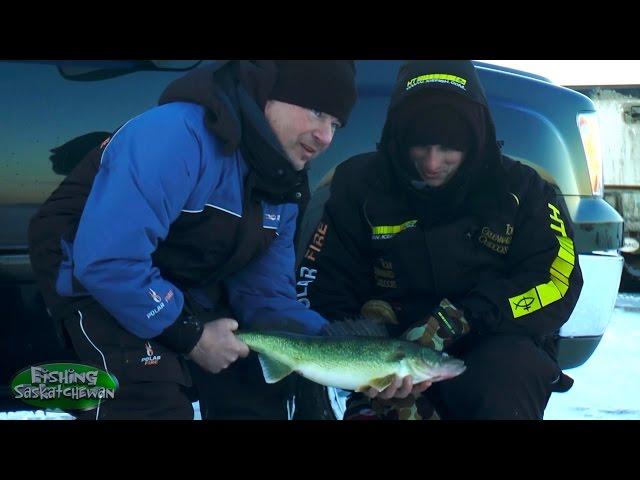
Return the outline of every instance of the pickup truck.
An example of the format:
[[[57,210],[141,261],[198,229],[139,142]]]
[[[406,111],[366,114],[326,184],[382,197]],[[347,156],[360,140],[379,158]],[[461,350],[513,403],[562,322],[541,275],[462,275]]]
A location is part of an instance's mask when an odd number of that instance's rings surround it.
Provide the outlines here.
[[[636,84],[610,86],[604,85],[585,85],[569,87],[587,96],[594,102],[602,125],[604,188],[604,199],[613,206],[624,219],[624,244],[620,251],[624,259],[620,291],[640,292],[640,141],[640,85]]]
[[[0,264],[0,401],[13,406],[7,385],[18,371],[37,363],[74,359],[73,353],[63,348],[33,278],[27,248],[27,228],[30,218],[84,154],[130,118],[155,105],[164,87],[187,71],[213,61],[167,60],[118,61],[114,60],[31,61],[3,60],[0,64]],[[603,199],[599,131],[593,102],[582,94],[553,84],[545,78],[488,64],[475,63],[485,88],[504,153],[533,167],[563,195],[574,223],[575,241],[584,278],[584,286],[578,303],[571,317],[558,333],[559,361],[564,369],[579,366],[588,359],[600,341],[613,313],[623,262],[618,250],[622,244],[623,221],[619,214]],[[315,162],[310,173],[310,185],[314,194],[301,224],[299,239],[306,240],[314,227],[327,197],[332,173],[337,164],[356,154],[373,149],[381,131],[393,83],[401,60],[367,60],[356,62],[359,99],[346,128],[338,132],[330,149]]]

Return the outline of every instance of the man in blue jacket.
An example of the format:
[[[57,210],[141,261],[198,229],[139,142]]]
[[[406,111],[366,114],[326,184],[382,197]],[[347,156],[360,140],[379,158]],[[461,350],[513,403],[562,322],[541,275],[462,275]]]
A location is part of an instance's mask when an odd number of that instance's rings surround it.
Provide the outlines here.
[[[99,419],[156,418],[193,419],[189,388],[193,380],[199,392],[203,418],[286,418],[286,390],[264,384],[255,357],[233,363],[250,354],[247,346],[232,333],[238,328],[289,330],[311,334],[319,333],[326,320],[296,301],[293,240],[299,209],[308,200],[307,166],[331,144],[336,129],[344,126],[356,99],[354,61],[229,61],[196,70],[171,84],[162,95],[158,106],[128,121],[70,174],[42,207],[30,224],[30,248],[32,263],[49,310],[61,323],[81,361],[99,366],[117,377],[120,386],[114,399],[78,416]]]

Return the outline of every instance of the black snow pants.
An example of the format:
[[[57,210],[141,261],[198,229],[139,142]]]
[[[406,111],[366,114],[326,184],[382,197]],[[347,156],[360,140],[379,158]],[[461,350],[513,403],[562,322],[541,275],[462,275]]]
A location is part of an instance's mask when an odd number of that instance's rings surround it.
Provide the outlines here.
[[[442,419],[456,419],[479,420],[490,419],[513,420],[541,420],[552,391],[562,391],[564,382],[572,380],[563,375],[555,360],[529,337],[503,334],[505,335],[468,335],[452,345],[448,352],[452,355],[465,361],[467,368],[460,376],[445,381],[434,383],[425,393],[432,403]]]
[[[114,375],[119,383],[114,399],[106,400],[94,410],[70,412],[79,419],[168,419],[189,420],[194,418],[192,402],[199,399],[202,419],[287,419],[292,413],[293,406],[290,400],[295,379],[293,375],[273,385],[266,384],[256,355],[252,353],[248,358],[239,360],[218,374],[207,373],[195,364],[153,340],[140,339],[122,328],[117,322],[98,302],[90,300],[63,318],[65,330],[81,363],[93,365]]]

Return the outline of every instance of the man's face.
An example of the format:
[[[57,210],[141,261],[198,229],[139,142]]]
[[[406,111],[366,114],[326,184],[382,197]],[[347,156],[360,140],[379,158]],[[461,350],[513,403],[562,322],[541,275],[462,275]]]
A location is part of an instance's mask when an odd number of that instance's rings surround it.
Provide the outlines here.
[[[449,149],[440,145],[428,145],[424,146],[411,147],[409,151],[409,157],[422,179],[428,186],[437,187],[444,185],[450,180],[459,168],[464,159],[464,153],[460,151]]]
[[[325,113],[274,100],[268,100],[265,109],[265,115],[271,127],[283,148],[295,170],[301,170],[330,145],[336,129],[340,127],[339,121],[334,117]]]

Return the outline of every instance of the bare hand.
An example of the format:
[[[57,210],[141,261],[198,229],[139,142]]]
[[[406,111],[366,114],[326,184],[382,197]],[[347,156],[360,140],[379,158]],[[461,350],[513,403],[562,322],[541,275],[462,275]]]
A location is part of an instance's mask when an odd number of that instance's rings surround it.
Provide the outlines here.
[[[226,368],[240,357],[247,357],[249,353],[249,349],[247,345],[234,335],[233,331],[237,330],[238,324],[236,320],[229,318],[222,318],[217,320],[209,322],[205,324],[201,338],[191,352],[188,357],[205,370],[213,373],[217,373]]]
[[[424,381],[417,384],[414,384],[413,387],[411,394],[416,397],[429,388],[432,384],[432,382],[428,381]]]
[[[405,398],[410,394],[417,396],[431,386],[431,381],[426,381],[413,385],[412,382],[412,377],[409,375],[402,378],[396,375],[390,385],[382,391],[379,391],[373,387],[364,392],[367,397],[372,398],[378,398],[386,400],[392,398]]]

